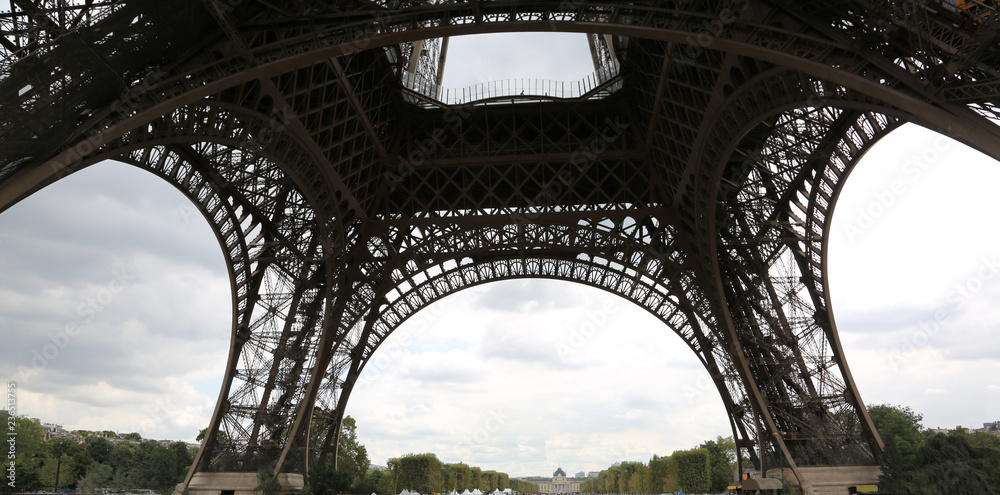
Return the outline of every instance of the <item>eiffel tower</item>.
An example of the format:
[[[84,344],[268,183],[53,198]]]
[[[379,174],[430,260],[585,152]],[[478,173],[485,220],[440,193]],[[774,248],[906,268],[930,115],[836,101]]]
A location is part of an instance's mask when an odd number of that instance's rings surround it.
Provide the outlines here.
[[[612,292],[651,312],[686,342],[711,375],[726,408],[740,457],[762,470],[780,466],[808,493],[845,493],[852,466],[875,476],[883,445],[850,374],[829,302],[825,243],[838,193],[858,159],[879,139],[904,123],[922,124],[1000,159],[1000,15],[995,1],[745,0],[610,1],[280,0],[13,0],[0,21],[0,210],[89,165],[112,158],[151,172],[179,189],[200,209],[218,237],[233,285],[232,341],[222,389],[202,446],[181,490],[225,495],[252,488],[246,474],[270,469],[289,490],[301,485],[309,465],[337,452],[339,426],[355,382],[384,339],[402,322],[436,300],[478,284],[524,276],[576,281]],[[449,39],[454,36],[525,31],[585,33],[596,70],[581,82],[441,87]]]

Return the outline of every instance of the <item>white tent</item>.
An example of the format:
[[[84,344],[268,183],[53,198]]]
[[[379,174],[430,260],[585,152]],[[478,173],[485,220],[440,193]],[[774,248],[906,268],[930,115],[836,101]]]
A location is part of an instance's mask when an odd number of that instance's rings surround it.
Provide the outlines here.
[[[483,492],[481,491],[477,488],[470,493],[473,495],[483,495]]]
[[[467,489],[465,489],[462,493],[461,495],[471,495],[471,492]]]

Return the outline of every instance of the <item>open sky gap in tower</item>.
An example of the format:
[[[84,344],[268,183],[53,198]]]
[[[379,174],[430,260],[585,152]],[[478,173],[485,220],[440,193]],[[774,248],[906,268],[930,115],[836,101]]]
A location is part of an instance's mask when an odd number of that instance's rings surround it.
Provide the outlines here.
[[[480,83],[509,79],[579,80],[595,70],[586,35],[578,33],[530,33],[501,33],[485,35],[459,36],[450,38],[442,86],[450,88],[465,87]]]

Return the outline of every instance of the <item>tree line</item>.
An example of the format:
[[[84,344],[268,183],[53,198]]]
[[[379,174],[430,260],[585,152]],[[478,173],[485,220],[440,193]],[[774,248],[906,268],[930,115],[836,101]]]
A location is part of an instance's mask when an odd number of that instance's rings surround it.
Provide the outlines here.
[[[908,407],[880,404],[868,408],[873,421],[884,443],[880,476],[878,481],[879,493],[887,495],[932,495],[951,494],[974,495],[1000,495],[1000,435],[985,432],[973,433],[961,428],[945,433],[932,431],[921,426],[922,416]],[[730,438],[719,438],[693,449],[675,452],[668,457],[654,456],[647,465],[640,462],[623,462],[602,471],[598,476],[581,483],[581,492],[628,493],[667,493],[679,491],[693,493],[724,492],[735,471],[735,446]]]
[[[879,480],[879,493],[891,495],[927,495],[950,494],[975,495],[1000,495],[1000,436],[984,432],[972,433],[962,428],[946,433],[935,432],[924,428],[921,423],[923,416],[906,407],[879,404],[869,408],[870,415],[885,445],[881,465],[882,473]]]
[[[123,490],[152,489],[168,495],[189,470],[196,450],[179,441],[167,446],[152,442],[111,442],[104,437],[112,432],[94,432],[81,443],[61,437],[45,441],[43,426],[24,417],[15,419],[16,473],[13,484],[0,484],[0,495],[47,490],[74,490],[93,494],[99,487]],[[936,433],[921,426],[922,417],[909,408],[882,404],[868,409],[885,445],[881,466],[880,493],[889,494],[937,495],[945,492],[972,495],[1000,495],[1000,436],[986,433],[973,434],[961,429],[947,433]],[[485,493],[509,488],[522,493],[538,493],[539,485],[462,463],[444,464],[433,454],[410,454],[389,460],[387,470],[371,470],[366,450],[357,439],[354,419],[347,415],[342,424],[342,435],[337,461],[338,469],[334,469],[332,459],[312,464],[307,492],[313,495],[331,495],[339,493],[394,495],[405,489],[427,494],[480,489]],[[597,477],[581,482],[581,492],[660,494],[673,492],[704,493],[725,491],[735,471],[735,446],[731,437],[719,437],[691,449],[677,451],[666,457],[655,456],[647,462],[624,462],[601,471]],[[123,437],[138,440],[139,434],[130,434]]]
[[[736,449],[732,437],[720,437],[715,440],[710,440],[693,449],[676,451],[669,456],[663,457],[656,455],[647,463],[637,462],[622,462],[601,471],[598,476],[581,482],[580,492],[659,494],[676,492],[701,493],[711,492],[716,493],[726,491],[736,468]]]
[[[369,474],[379,477],[373,491],[381,495],[394,495],[405,489],[425,494],[436,493],[447,493],[453,490],[459,492],[478,489],[485,493],[497,490],[509,489],[519,492],[537,492],[539,488],[537,484],[510,477],[507,473],[487,470],[461,463],[444,464],[432,452],[423,454],[409,454],[388,460],[388,470]]]
[[[14,418],[15,426],[13,438],[16,455],[12,479],[6,477],[0,489],[0,495],[40,491],[80,490],[84,493],[95,493],[99,487],[120,490],[153,489],[168,495],[182,481],[192,463],[196,449],[189,449],[185,443],[177,442],[164,446],[154,442],[127,442],[113,443],[100,435],[112,432],[101,432],[86,436],[82,443],[66,438],[52,438],[46,442],[43,428],[39,423],[23,417]],[[126,439],[139,439],[139,434],[129,434]],[[5,467],[10,467],[10,460],[5,460]]]
[[[508,474],[469,466],[462,463],[446,464],[437,459],[436,454],[409,454],[388,460],[388,469],[372,469],[366,448],[359,440],[356,433],[356,421],[350,416],[345,416],[341,424],[341,433],[336,468],[332,458],[324,458],[311,464],[306,491],[311,495],[329,495],[344,494],[367,495],[374,493],[381,495],[396,495],[404,489],[425,494],[478,489],[485,493],[498,489],[503,490],[507,488],[520,492],[538,492],[538,484],[510,478]]]

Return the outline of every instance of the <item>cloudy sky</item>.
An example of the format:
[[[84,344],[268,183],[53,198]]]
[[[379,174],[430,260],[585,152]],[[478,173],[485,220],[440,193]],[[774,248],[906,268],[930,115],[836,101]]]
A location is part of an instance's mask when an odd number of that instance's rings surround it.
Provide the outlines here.
[[[692,353],[652,317],[623,300],[580,285],[548,281],[510,281],[465,291],[430,306],[395,333],[363,376],[348,408],[374,464],[408,452],[435,452],[445,462],[461,461],[515,475],[547,475],[560,466],[570,473],[602,469],[619,460],[644,460],[730,433],[720,398]],[[138,431],[146,437],[191,440],[206,425],[220,386],[231,316],[229,286],[218,243],[201,217],[179,193],[149,174],[121,164],[103,163],[67,178],[0,214],[0,377],[17,382],[19,413],[72,428]],[[993,185],[1000,181],[1000,168],[993,161],[925,130],[905,128],[884,139],[851,175],[834,217],[829,263],[835,314],[854,375],[866,402],[906,405],[923,414],[925,427],[975,426],[1000,419],[1000,340],[994,338],[1000,317],[1000,256]],[[529,50],[510,38],[491,41],[493,50],[452,39],[446,85],[453,87],[511,76],[577,80],[590,70],[586,44],[578,37],[523,39]],[[514,53],[535,53],[533,65]]]

